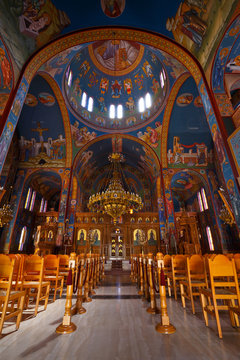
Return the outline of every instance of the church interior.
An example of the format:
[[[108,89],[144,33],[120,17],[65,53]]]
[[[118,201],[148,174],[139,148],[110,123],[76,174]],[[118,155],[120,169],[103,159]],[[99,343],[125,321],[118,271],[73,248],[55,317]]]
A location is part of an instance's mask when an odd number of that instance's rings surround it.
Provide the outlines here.
[[[1,0],[0,5],[0,345],[3,350],[1,358],[92,359],[156,359],[162,356],[167,359],[239,359],[240,271],[240,6],[239,0],[172,0],[170,5],[163,1],[111,0],[66,1],[60,0]]]

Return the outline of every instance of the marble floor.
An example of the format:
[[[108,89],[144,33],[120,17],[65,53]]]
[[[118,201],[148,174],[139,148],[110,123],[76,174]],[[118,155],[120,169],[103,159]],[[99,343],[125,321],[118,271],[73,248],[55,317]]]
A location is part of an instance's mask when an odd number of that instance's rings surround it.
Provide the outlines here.
[[[167,299],[170,321],[176,328],[176,333],[171,335],[163,335],[155,332],[155,326],[160,320],[159,315],[151,315],[146,312],[148,304],[140,299],[137,292],[136,286],[132,284],[127,272],[113,275],[108,272],[105,280],[97,290],[92,302],[83,305],[88,311],[82,315],[75,315],[72,320],[78,328],[74,333],[67,335],[59,335],[55,333],[56,327],[61,323],[64,311],[65,299],[59,299],[48,305],[47,310],[39,313],[36,318],[32,318],[22,321],[18,331],[14,331],[14,325],[6,324],[3,332],[4,336],[0,340],[0,360],[7,360],[14,359],[39,360],[44,359],[49,360],[56,359],[61,360],[74,359],[85,360],[156,360],[162,359],[179,360],[235,360],[240,359],[240,330],[232,328],[228,317],[224,315],[221,319],[223,334],[222,341],[218,338],[215,320],[210,319],[209,328],[205,326],[200,306],[197,306],[196,315],[192,315],[189,305],[184,311],[179,300]]]

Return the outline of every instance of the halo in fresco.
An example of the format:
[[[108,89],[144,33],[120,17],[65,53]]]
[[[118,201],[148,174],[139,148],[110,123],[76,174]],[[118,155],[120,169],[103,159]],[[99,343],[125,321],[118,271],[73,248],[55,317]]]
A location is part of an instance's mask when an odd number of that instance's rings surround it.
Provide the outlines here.
[[[103,11],[106,16],[113,18],[115,18],[121,15],[124,10],[125,6],[125,0],[101,0],[101,6]]]
[[[35,96],[32,94],[28,93],[25,100],[25,104],[31,107],[33,107],[37,105],[38,104],[38,100],[37,100],[36,96]]]
[[[40,94],[39,92],[38,98],[41,103],[47,106],[53,106],[55,103],[55,98],[50,94],[46,92],[41,92]]]
[[[193,95],[189,93],[185,93],[183,94],[179,96],[178,95],[177,101],[177,105],[181,107],[184,107],[188,105],[192,102],[193,98]]]
[[[153,53],[153,49],[149,47],[144,47],[136,42],[121,40],[117,42],[107,41],[98,41],[89,45],[77,52],[70,62],[66,69],[63,81],[64,93],[66,101],[69,105],[70,110],[76,118],[86,125],[99,130],[107,130],[111,132],[120,131],[124,132],[134,128],[138,129],[156,118],[163,108],[168,90],[168,79],[166,71],[160,58]],[[144,105],[140,109],[140,101]]]

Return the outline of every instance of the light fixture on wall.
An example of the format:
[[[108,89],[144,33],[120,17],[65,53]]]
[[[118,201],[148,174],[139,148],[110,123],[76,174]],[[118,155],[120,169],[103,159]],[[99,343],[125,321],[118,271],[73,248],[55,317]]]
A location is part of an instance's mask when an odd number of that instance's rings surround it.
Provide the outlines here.
[[[102,191],[96,194],[94,194],[89,198],[88,207],[90,211],[95,212],[108,213],[113,219],[115,225],[118,218],[126,213],[131,213],[134,211],[138,211],[142,209],[143,205],[141,197],[137,194],[130,192],[129,186],[121,168],[121,163],[124,159],[123,154],[115,152],[115,153],[110,154],[108,158],[111,163],[111,168],[107,179]],[[124,189],[124,184],[126,188],[127,186],[127,190]]]

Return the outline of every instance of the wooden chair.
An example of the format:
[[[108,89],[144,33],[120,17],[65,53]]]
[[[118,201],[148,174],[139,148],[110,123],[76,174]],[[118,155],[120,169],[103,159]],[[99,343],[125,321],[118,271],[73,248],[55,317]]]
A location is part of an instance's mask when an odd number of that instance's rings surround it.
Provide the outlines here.
[[[3,327],[4,322],[9,319],[16,316],[17,317],[16,324],[16,330],[19,328],[23,310],[24,304],[25,295],[25,291],[12,291],[12,281],[14,270],[14,264],[15,260],[10,258],[6,255],[0,255],[0,310],[1,314],[0,321],[0,335],[1,335]]]
[[[64,281],[64,276],[60,276],[59,273],[59,266],[60,258],[55,255],[46,255],[44,258],[44,281],[49,281],[50,283],[50,289],[54,289],[53,303],[55,301],[57,292],[59,289],[60,293],[60,297],[61,299],[63,289]]]
[[[59,272],[60,276],[64,276],[64,283],[66,280],[68,275],[69,269],[69,256],[67,255],[58,255],[59,259],[60,257]]]
[[[186,273],[186,261],[187,257],[183,255],[176,255],[171,257],[171,272],[168,273],[167,277],[167,281],[169,296],[171,296],[171,289],[173,289],[174,293],[175,300],[177,300],[177,288],[179,287],[179,283],[180,281],[185,279]]]
[[[14,264],[14,268],[12,281],[12,285],[16,291],[17,290],[20,289],[21,285],[23,268],[24,261],[24,257],[19,254],[8,254],[8,255],[10,258],[15,260]]]
[[[23,272],[22,289],[26,289],[26,307],[28,307],[30,297],[36,298],[36,302],[34,316],[36,316],[38,311],[39,302],[45,299],[44,310],[45,310],[47,306],[48,302],[50,286],[50,281],[43,281],[44,259],[37,255],[33,255],[25,260],[24,268]]]
[[[200,255],[192,255],[191,257],[186,259],[186,276],[185,280],[180,281],[180,290],[181,294],[182,304],[185,309],[186,306],[185,299],[191,300],[192,312],[194,315],[195,313],[194,296],[200,296],[200,291],[199,293],[200,288],[208,287],[207,277],[204,258]]]
[[[235,264],[233,259],[229,259],[223,255],[218,255],[213,259],[208,259],[209,278],[210,282],[210,288],[200,288],[201,298],[201,303],[206,326],[208,326],[208,313],[215,315],[218,330],[219,338],[222,338],[222,333],[220,321],[219,316],[219,310],[229,310],[230,318],[232,326],[239,326],[237,314],[234,314],[233,308],[236,308],[235,300],[237,300],[237,307],[240,308],[240,301],[239,286],[236,271]],[[221,302],[219,305],[219,299]]]

